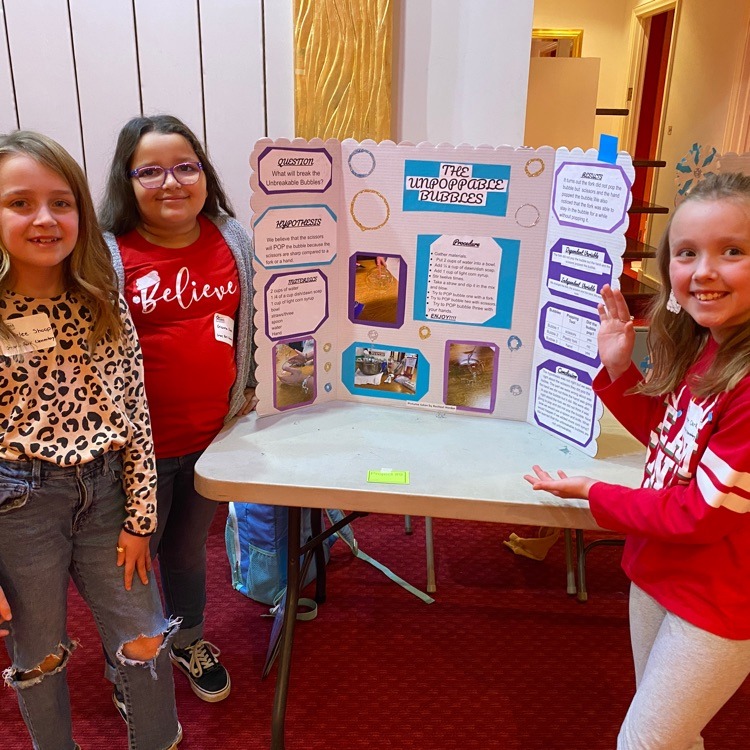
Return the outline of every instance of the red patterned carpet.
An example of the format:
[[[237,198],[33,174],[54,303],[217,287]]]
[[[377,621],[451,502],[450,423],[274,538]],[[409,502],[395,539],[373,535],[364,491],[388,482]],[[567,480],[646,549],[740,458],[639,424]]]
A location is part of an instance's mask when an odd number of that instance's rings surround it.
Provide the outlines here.
[[[600,547],[589,555],[590,602],[582,605],[566,595],[562,542],[557,544],[543,563],[517,557],[500,544],[513,528],[501,525],[435,520],[438,591],[434,605],[424,605],[337,543],[329,565],[328,598],[317,619],[297,626],[287,721],[287,750],[377,750],[396,749],[611,750],[633,688],[627,624],[627,582],[618,565],[620,549]],[[275,671],[267,681],[260,680],[271,620],[261,616],[267,609],[232,591],[222,535],[226,511],[222,507],[211,533],[208,638],[218,645],[232,676],[233,690],[227,701],[209,706],[194,697],[182,675],[176,674],[178,707],[185,734],[181,749],[266,750],[270,745],[270,720]],[[75,595],[71,597],[70,634],[83,643],[72,659],[69,670],[77,740],[84,750],[126,750],[126,729],[111,703],[109,687],[101,675],[101,652],[90,616]],[[415,535],[405,537],[401,517],[371,516],[357,521],[354,528],[361,548],[415,584],[424,587],[423,522],[415,518]],[[707,750],[739,750],[750,747],[749,682],[705,731]],[[0,690],[0,722],[3,750],[30,748],[11,689]],[[3,650],[0,668],[8,664]]]

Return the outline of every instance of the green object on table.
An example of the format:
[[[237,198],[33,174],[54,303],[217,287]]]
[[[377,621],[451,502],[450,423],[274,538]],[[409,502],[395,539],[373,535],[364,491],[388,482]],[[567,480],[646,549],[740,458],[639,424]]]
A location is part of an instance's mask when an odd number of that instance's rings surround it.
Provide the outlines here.
[[[384,470],[368,470],[367,475],[367,483],[409,484],[409,471]]]

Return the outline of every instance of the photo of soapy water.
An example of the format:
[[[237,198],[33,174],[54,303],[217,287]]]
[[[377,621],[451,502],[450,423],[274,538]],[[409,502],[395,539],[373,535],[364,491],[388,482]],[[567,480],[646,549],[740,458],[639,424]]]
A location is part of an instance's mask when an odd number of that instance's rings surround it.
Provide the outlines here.
[[[445,404],[481,411],[491,411],[494,406],[495,385],[498,350],[494,344],[477,342],[454,342],[447,342],[447,359],[445,379]]]
[[[399,282],[402,271],[402,259],[397,256],[358,253],[351,267],[353,282],[349,285],[353,296],[350,301],[353,320],[357,322],[396,324],[399,318],[399,294],[402,286]]]

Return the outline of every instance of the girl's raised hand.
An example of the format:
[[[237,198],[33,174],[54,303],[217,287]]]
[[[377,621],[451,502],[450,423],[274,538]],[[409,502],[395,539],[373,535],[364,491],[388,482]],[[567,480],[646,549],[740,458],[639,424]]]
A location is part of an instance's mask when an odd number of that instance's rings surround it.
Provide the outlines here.
[[[619,290],[612,289],[609,285],[605,285],[601,291],[602,301],[598,306],[600,325],[598,333],[598,350],[602,364],[608,372],[610,379],[614,381],[629,368],[635,341],[635,334],[633,322],[623,295]]]
[[[568,477],[563,471],[559,470],[557,480],[537,465],[532,466],[534,474],[524,475],[524,479],[531,484],[534,490],[543,490],[562,498],[571,498],[588,499],[589,490],[596,480],[586,477],[580,476]]]
[[[0,638],[10,634],[7,628],[7,621],[12,620],[12,613],[9,605],[3,591],[2,587],[0,587]]]
[[[151,569],[151,559],[149,547],[150,537],[135,536],[123,530],[120,533],[116,550],[118,567],[124,567],[124,582],[126,590],[131,590],[134,574],[137,573],[139,578],[145,586],[149,583],[148,573]]]

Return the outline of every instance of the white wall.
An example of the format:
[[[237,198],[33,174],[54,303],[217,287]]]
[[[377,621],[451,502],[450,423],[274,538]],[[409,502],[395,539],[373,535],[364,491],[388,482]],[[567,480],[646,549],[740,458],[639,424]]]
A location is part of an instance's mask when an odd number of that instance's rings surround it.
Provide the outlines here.
[[[655,199],[657,203],[672,207],[676,190],[675,179],[675,166],[688,152],[693,143],[716,147],[718,151],[722,152],[734,78],[738,74],[750,22],[750,3],[733,0],[683,0],[680,14],[669,97],[665,115],[666,132],[663,137],[661,155],[668,165],[659,171]],[[651,236],[652,244],[658,240],[666,223],[667,217],[654,216],[651,223]]]
[[[666,127],[662,140],[660,155],[668,165],[657,172],[655,202],[670,207],[674,205],[676,165],[695,142],[723,149],[733,83],[738,74],[750,20],[750,2],[743,0],[681,0],[679,11],[671,81],[664,120]],[[584,28],[583,56],[601,57],[601,65],[598,107],[626,107],[630,31],[634,10],[648,4],[649,0],[535,0],[533,27]],[[596,139],[600,131],[622,136],[623,119],[614,117],[598,117]],[[651,243],[656,243],[669,217],[654,214],[651,218]]]
[[[533,28],[580,28],[584,29],[582,51],[582,57],[593,57],[601,59],[597,103],[598,108],[627,108],[628,44],[631,0],[536,0],[534,5]],[[594,142],[598,144],[600,134],[605,133],[622,137],[624,118],[615,116],[596,116]]]
[[[257,137],[294,136],[293,0],[66,0],[0,0],[0,71],[0,132],[18,127],[42,130],[63,143],[85,168],[95,199],[100,195],[118,130],[130,116],[168,111],[181,117],[206,143],[242,222],[249,221],[248,156]],[[413,0],[394,4],[394,139],[521,145],[523,138],[533,0]]]
[[[293,4],[292,0],[264,2],[265,36],[268,41],[265,46],[266,68],[266,91],[267,135],[274,138],[285,137],[294,138],[294,47]]]
[[[263,64],[263,0],[77,0],[0,0],[0,28],[0,133],[17,127],[41,130],[60,141],[85,167],[95,200],[99,198],[118,131],[127,119],[138,114],[172,113],[182,118],[205,143],[225,185],[239,217],[246,225],[249,219],[249,157],[254,141],[268,134],[289,135],[293,131],[292,48],[291,2],[266,2],[266,33],[275,40]],[[266,96],[266,79],[272,92]]]
[[[40,129],[61,141],[85,166],[95,197],[100,193],[118,129],[133,114],[170,111],[182,117],[205,140],[241,219],[248,222],[248,155],[257,137],[293,136],[293,0],[69,0],[0,0],[0,132],[19,127]],[[394,5],[394,140],[521,145],[524,131],[531,27],[584,27],[583,55],[601,58],[598,106],[625,106],[631,10],[645,0],[535,0],[427,0],[405,0]],[[682,0],[667,118],[673,134],[664,137],[662,156],[669,162],[658,182],[657,200],[671,205],[674,193],[674,167],[695,141],[722,148],[733,78],[739,65],[750,20],[750,3],[733,0]],[[596,130],[617,133],[616,118],[598,118]],[[266,42],[264,71],[263,24]]]
[[[394,140],[503,145],[521,145],[523,140],[531,38],[533,0],[405,0],[394,5]]]
[[[586,149],[598,146],[598,139],[594,139],[596,106],[600,64],[600,58],[534,57],[530,61],[524,145],[537,148],[547,145],[555,148],[564,147],[580,147]]]

